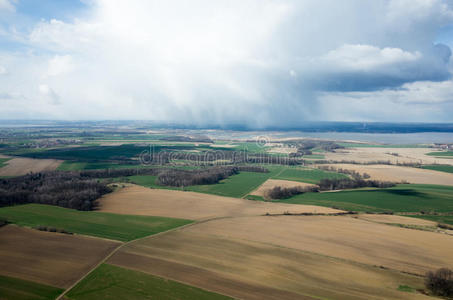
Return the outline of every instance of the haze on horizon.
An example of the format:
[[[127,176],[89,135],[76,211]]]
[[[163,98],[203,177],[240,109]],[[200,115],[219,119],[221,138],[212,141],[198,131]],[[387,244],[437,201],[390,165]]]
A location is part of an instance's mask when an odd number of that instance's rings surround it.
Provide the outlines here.
[[[130,1],[90,0],[73,1],[65,0],[0,0],[0,119],[113,120],[129,120],[133,119],[220,125],[241,124],[253,127],[278,126],[295,126],[306,121],[451,122],[453,113],[453,90],[451,50],[453,46],[453,1],[449,0],[322,0],[252,0]]]

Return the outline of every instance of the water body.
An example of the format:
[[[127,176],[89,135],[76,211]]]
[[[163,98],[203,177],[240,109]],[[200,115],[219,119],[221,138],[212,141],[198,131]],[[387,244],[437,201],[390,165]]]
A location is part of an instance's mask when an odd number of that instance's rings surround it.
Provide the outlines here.
[[[453,143],[453,133],[449,132],[429,132],[407,133],[372,133],[350,132],[303,132],[294,131],[290,132],[282,132],[271,136],[278,137],[290,137],[313,138],[318,138],[332,140],[351,140],[364,142],[388,144],[402,144],[447,143]]]

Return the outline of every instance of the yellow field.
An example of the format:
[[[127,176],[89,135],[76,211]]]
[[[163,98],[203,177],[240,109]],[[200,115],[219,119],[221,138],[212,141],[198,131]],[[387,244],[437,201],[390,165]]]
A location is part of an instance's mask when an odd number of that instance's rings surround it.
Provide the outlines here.
[[[325,155],[326,160],[331,160],[340,161],[344,160],[349,161],[366,162],[385,161],[389,161],[393,163],[412,163],[433,164],[440,163],[453,165],[453,160],[447,159],[441,159],[431,156],[426,155],[426,153],[433,152],[433,148],[395,148],[365,147],[363,148],[354,148],[338,150],[334,153],[330,152],[326,152]],[[398,153],[399,156],[392,155],[391,153]]]
[[[124,214],[146,215],[182,218],[196,220],[216,217],[233,216],[254,216],[263,215],[267,213],[274,214],[282,214],[286,211],[293,213],[311,212],[322,213],[333,213],[341,211],[329,208],[307,205],[303,205],[279,203],[273,203],[234,198],[225,197],[200,193],[160,189],[151,189],[138,186],[132,185],[105,196],[99,200],[99,211]]]
[[[277,186],[283,187],[286,188],[296,187],[300,186],[301,187],[314,186],[316,185],[300,182],[284,180],[268,179],[260,186],[257,189],[250,193],[250,195],[264,196],[266,192],[267,191]]]
[[[453,174],[451,173],[442,172],[431,170],[418,168],[389,165],[367,165],[345,164],[332,164],[333,167],[356,171],[361,174],[366,173],[370,175],[372,179],[384,181],[401,182],[405,181],[409,183],[422,184],[429,184],[448,185],[453,186]]]
[[[11,159],[6,162],[7,165],[1,168],[0,169],[0,176],[15,176],[24,175],[31,172],[51,171],[56,169],[62,162],[61,160],[49,159],[43,159],[21,158],[16,157]]]

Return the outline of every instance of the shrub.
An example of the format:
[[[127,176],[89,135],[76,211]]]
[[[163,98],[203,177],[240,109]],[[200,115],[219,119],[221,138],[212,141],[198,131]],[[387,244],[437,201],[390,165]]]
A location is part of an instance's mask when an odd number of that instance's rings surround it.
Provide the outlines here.
[[[430,290],[434,295],[446,297],[453,297],[453,271],[447,268],[441,268],[434,272],[431,271],[426,274],[425,284],[426,288]]]

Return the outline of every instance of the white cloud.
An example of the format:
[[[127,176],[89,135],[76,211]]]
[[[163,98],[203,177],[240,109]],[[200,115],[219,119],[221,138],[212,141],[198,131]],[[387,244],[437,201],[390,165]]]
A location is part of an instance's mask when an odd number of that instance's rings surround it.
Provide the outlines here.
[[[12,2],[13,1],[5,0],[0,0],[0,11],[4,11],[13,12],[15,11],[15,7]]]
[[[0,65],[0,75],[8,74],[7,73],[7,72],[6,68]]]
[[[397,48],[385,48],[381,49],[377,47],[369,45],[362,45],[344,45],[332,51],[321,57],[320,61],[332,66],[346,71],[353,70],[367,71],[374,70],[377,68],[386,67],[396,64],[410,63],[418,60],[422,57],[421,53],[417,51],[413,53],[404,51],[404,50]]]
[[[75,67],[72,57],[69,55],[57,55],[55,56],[49,60],[48,73],[49,76],[55,76],[71,72]]]
[[[29,49],[21,53],[0,51],[0,61],[12,74],[1,77],[0,92],[25,94],[27,101],[41,101],[42,111],[53,117],[69,118],[146,119],[193,122],[240,123],[261,126],[284,122],[291,125],[305,119],[335,118],[340,115],[331,107],[347,107],[352,99],[364,105],[357,105],[356,115],[343,113],[344,120],[363,116],[374,117],[364,111],[396,90],[414,89],[417,82],[445,81],[449,76],[448,63],[450,52],[445,46],[433,46],[439,28],[451,21],[452,9],[442,1],[392,1],[282,0],[156,1],[134,0],[126,1],[93,0],[90,12],[68,23],[54,19],[40,21],[28,32],[19,32],[15,36],[25,37],[20,43]],[[391,106],[410,108],[408,103],[384,100]],[[18,117],[29,106],[23,104],[16,107]],[[426,97],[442,87],[432,87],[423,92]],[[8,117],[15,114],[4,114],[0,109],[0,117]],[[43,82],[37,89],[36,77]],[[51,104],[62,103],[57,108]],[[385,115],[375,116],[384,119]]]

